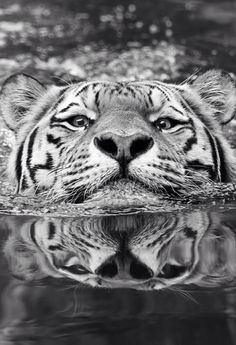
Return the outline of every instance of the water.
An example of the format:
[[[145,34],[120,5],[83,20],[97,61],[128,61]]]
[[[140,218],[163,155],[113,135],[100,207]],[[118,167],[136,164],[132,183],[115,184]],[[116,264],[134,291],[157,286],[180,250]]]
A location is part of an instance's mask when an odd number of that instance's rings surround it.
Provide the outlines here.
[[[102,0],[95,1],[73,0],[34,1],[26,0],[1,0],[0,9],[0,80],[4,80],[6,76],[20,70],[37,76],[48,84],[55,75],[65,80],[79,80],[85,78],[120,79],[154,78],[164,80],[182,80],[197,70],[213,67],[236,72],[235,65],[236,44],[234,39],[236,32],[235,22],[236,16],[235,1],[171,0],[151,1],[134,0],[130,2],[123,0],[118,1]]]
[[[227,206],[213,207],[203,210],[197,208],[187,212],[157,213],[147,213],[128,215],[67,218],[16,216],[1,216],[0,297],[0,344],[82,344],[205,344],[235,344],[236,280],[236,220],[235,216],[236,206],[232,204]]]

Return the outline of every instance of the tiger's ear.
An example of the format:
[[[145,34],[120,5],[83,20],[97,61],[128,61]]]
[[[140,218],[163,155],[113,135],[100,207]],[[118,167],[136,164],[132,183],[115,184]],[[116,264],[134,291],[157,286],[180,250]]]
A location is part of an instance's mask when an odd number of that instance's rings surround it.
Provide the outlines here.
[[[10,130],[16,131],[22,119],[29,110],[43,94],[46,89],[40,82],[33,78],[27,75],[23,74],[17,74],[8,78],[4,83],[1,90],[0,95],[0,107],[1,115],[5,123]]]
[[[226,124],[232,120],[235,115],[236,111],[236,89],[234,81],[229,74],[223,71],[219,70],[210,70],[200,75],[189,85],[195,90],[196,90],[203,100],[210,104],[213,110],[214,115],[217,119],[222,125]]]

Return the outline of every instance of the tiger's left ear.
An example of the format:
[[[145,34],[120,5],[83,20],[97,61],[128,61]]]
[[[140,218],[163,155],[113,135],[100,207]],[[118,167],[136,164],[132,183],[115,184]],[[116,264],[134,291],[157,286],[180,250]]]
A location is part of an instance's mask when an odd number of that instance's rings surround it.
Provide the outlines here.
[[[210,70],[198,76],[194,81],[190,83],[190,87],[194,89],[199,94],[202,99],[210,105],[213,110],[215,118],[223,125],[227,124],[232,120],[235,115],[236,111],[236,89],[234,81],[229,74],[223,71],[219,70]]]
[[[41,97],[45,93],[46,89],[38,80],[25,74],[15,74],[7,79],[4,83],[0,95],[0,109],[1,115],[4,121],[8,128],[16,132],[19,127],[20,127],[21,121],[30,109]]]

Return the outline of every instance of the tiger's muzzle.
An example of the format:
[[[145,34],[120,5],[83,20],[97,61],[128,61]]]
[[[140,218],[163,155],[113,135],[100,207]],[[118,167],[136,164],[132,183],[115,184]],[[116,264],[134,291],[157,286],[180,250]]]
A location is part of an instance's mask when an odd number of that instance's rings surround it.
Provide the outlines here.
[[[129,162],[151,149],[154,144],[153,138],[149,136],[137,133],[129,136],[121,136],[111,132],[106,132],[108,133],[103,133],[99,138],[97,135],[94,139],[94,145],[103,153],[114,159],[119,162],[120,168],[120,172],[121,178],[126,178],[128,174],[127,169]]]

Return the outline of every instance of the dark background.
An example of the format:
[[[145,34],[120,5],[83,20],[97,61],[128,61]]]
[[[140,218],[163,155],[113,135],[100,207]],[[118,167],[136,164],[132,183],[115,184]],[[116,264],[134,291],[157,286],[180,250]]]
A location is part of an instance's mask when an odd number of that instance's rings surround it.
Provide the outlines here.
[[[200,69],[205,69],[212,66],[236,72],[235,56],[236,50],[236,1],[208,0],[136,0],[132,1],[122,0],[118,1],[110,0],[14,0],[1,0],[0,5],[0,76],[2,80],[10,74],[22,70],[39,75],[40,79],[48,80],[54,75],[67,79],[99,78],[106,79],[171,79],[180,80]]]

